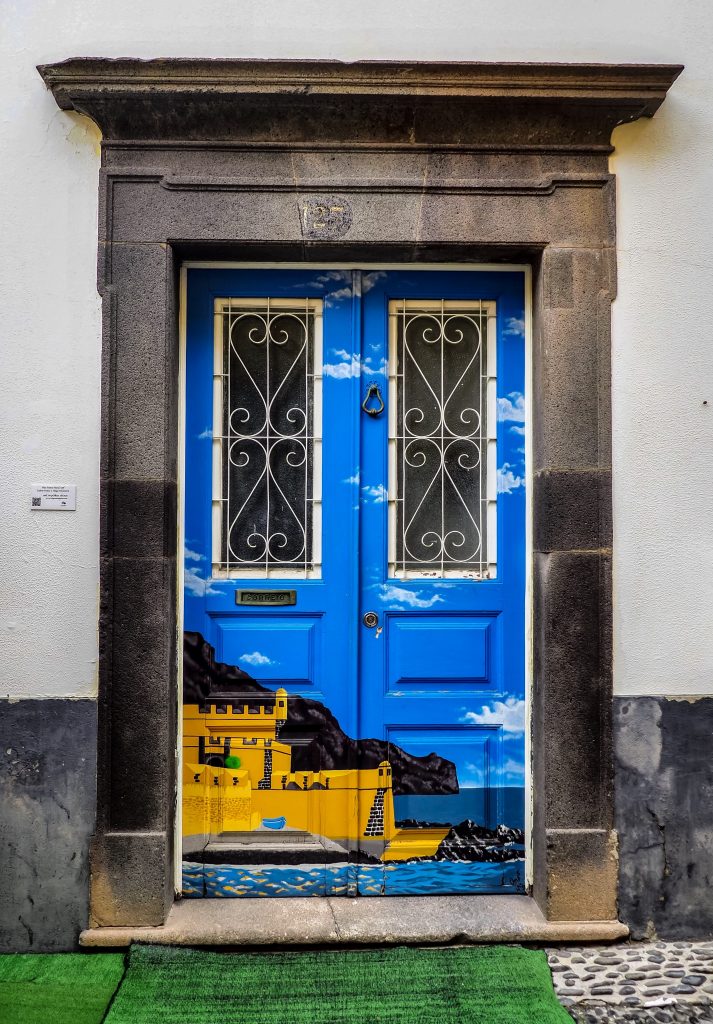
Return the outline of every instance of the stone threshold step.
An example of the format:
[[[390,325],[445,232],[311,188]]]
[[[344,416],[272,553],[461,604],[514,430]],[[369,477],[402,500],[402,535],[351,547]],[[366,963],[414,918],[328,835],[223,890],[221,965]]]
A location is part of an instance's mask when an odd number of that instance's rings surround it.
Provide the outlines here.
[[[627,938],[629,929],[618,921],[547,921],[533,899],[527,896],[497,895],[469,896],[381,897],[322,897],[258,899],[200,899],[178,900],[173,906],[164,925],[152,927],[94,927],[81,932],[80,945],[87,947],[125,947],[133,942],[195,946],[327,946],[514,942],[519,943],[610,942]]]

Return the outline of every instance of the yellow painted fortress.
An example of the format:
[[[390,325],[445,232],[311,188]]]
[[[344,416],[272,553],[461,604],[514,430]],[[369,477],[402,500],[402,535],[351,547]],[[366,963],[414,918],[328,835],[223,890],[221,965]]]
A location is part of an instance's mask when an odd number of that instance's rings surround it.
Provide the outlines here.
[[[204,712],[195,704],[183,705],[183,835],[218,841],[262,839],[266,842],[289,833],[327,839],[344,846],[345,851],[361,845],[388,861],[433,854],[449,829],[445,828],[397,830],[395,826],[391,765],[385,760],[377,768],[310,772],[293,772],[290,745],[279,742],[279,733],[288,716],[288,698],[285,689],[276,690],[274,707],[254,709],[208,705]]]

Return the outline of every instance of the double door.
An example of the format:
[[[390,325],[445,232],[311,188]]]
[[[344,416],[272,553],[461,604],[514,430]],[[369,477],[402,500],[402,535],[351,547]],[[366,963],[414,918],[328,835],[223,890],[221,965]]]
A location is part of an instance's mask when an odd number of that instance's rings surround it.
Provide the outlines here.
[[[524,702],[525,524],[524,276],[522,272],[307,269],[188,270],[185,378],[183,820],[184,893],[188,896],[370,895],[524,891]]]

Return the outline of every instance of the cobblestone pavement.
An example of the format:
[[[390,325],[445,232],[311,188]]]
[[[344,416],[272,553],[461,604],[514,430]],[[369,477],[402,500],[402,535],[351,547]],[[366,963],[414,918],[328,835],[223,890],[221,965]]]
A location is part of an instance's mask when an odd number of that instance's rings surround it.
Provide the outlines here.
[[[557,995],[578,1024],[598,1024],[605,1021],[614,1024],[713,1024],[713,942],[690,943],[682,942],[656,942],[570,948],[549,948],[547,952]]]

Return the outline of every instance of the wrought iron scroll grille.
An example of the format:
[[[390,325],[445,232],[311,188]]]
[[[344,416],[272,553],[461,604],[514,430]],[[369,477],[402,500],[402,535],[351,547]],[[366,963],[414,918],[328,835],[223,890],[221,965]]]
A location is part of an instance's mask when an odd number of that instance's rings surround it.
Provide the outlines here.
[[[236,299],[216,299],[215,314],[213,460],[213,577],[316,578],[321,572],[321,422],[322,304],[320,300]]]
[[[417,301],[398,300],[390,303],[389,406],[389,575],[393,578],[454,578],[488,579],[496,576],[496,353],[495,304],[491,302]]]

